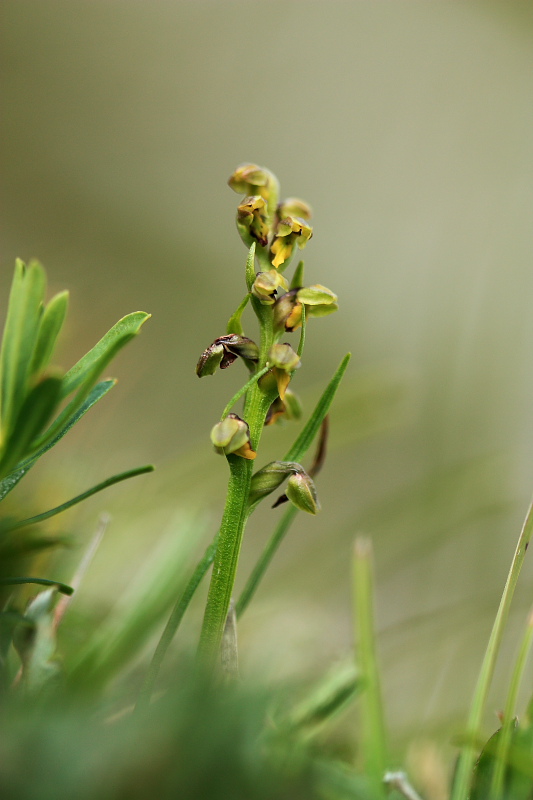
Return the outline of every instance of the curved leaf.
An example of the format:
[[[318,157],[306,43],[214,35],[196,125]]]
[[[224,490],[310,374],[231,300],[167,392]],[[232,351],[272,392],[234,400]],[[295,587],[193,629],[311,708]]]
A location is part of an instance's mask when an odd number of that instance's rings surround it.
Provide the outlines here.
[[[31,577],[11,577],[6,578],[0,578],[0,586],[18,585],[27,584],[37,584],[52,587],[56,587],[58,591],[66,595],[72,595],[74,591],[74,588],[63,583],[47,579]]]
[[[30,518],[9,524],[6,528],[7,532],[43,521],[63,512],[93,495],[117,483],[133,477],[153,471],[154,465],[148,465],[118,474],[109,478],[70,500],[52,509]]]
[[[135,312],[119,320],[97,344],[73,367],[64,375],[61,391],[61,398],[65,398],[73,392],[78,390],[75,396],[57,419],[52,424],[48,430],[34,444],[35,449],[39,449],[56,436],[62,425],[78,412],[101,373],[116,355],[139,331],[144,322],[151,316],[144,312]]]
[[[0,396],[1,424],[4,437],[8,437],[13,423],[25,398],[31,371],[31,367],[42,311],[42,303],[45,291],[46,281],[44,270],[40,264],[33,262],[27,267],[22,261],[17,260],[10,296],[0,355]]]
[[[31,373],[34,374],[45,368],[49,363],[56,345],[57,339],[65,320],[68,306],[69,295],[68,291],[63,291],[52,298],[45,308],[41,318],[31,366]]]
[[[0,502],[15,487],[22,478],[46,452],[56,445],[65,434],[84,416],[86,412],[102,398],[117,382],[112,379],[100,382],[96,385],[83,404],[76,413],[66,420],[54,438],[48,441],[46,445],[40,448],[34,455],[19,462],[12,472],[0,481]],[[62,420],[66,416],[62,412],[57,419]]]
[[[33,440],[44,428],[57,406],[61,389],[62,377],[51,376],[44,379],[31,390],[24,401],[10,432],[4,443],[3,453],[0,459],[0,478],[7,476],[21,459],[26,456]]]

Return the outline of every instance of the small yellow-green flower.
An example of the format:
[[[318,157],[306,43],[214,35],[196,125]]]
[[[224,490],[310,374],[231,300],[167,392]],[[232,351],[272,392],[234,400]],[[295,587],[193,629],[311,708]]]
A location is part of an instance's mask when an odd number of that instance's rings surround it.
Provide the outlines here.
[[[268,355],[268,359],[273,368],[272,371],[276,379],[279,396],[284,402],[286,390],[290,381],[292,372],[301,365],[300,359],[298,355],[288,343],[278,343],[271,347]]]
[[[320,317],[325,316],[338,310],[337,295],[326,287],[320,284],[317,284],[297,290],[297,296],[298,301],[306,306],[306,315],[310,317]]]
[[[277,289],[282,288],[285,292],[288,288],[288,283],[284,276],[274,269],[269,271],[257,273],[256,278],[252,286],[252,293],[259,299],[262,304],[271,305],[275,302]]]
[[[229,186],[237,193],[252,195],[261,195],[264,199],[268,201],[273,187],[277,185],[277,179],[270,171],[255,164],[243,164],[238,167],[230,177],[228,181]]]
[[[269,229],[266,220],[266,200],[260,195],[246,196],[243,201],[239,204],[237,211],[237,225],[242,235],[247,233],[261,245],[265,246],[268,242]]]
[[[291,289],[276,300],[273,311],[274,325],[278,330],[283,329],[290,332],[300,327],[302,316],[302,304],[306,309],[306,318],[325,316],[338,310],[337,297],[331,290],[319,284],[308,287]]]
[[[281,220],[287,217],[296,217],[308,221],[312,218],[312,209],[306,202],[298,198],[288,198],[281,202],[278,207],[278,215]]]
[[[277,268],[290,258],[294,249],[296,243],[301,250],[306,245],[307,241],[311,238],[313,231],[312,227],[302,218],[288,216],[280,220],[276,229],[275,237],[271,246],[271,252],[273,256],[272,262],[273,266]]]

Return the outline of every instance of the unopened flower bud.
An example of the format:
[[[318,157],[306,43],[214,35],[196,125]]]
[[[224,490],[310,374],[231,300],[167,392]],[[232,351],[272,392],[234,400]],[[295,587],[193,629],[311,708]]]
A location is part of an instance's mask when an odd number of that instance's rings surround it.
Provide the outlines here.
[[[266,201],[262,196],[258,195],[246,197],[238,207],[237,212],[237,225],[241,234],[247,234],[257,241],[260,245],[265,246],[268,242],[268,237],[269,231],[266,220]]]
[[[249,498],[251,503],[253,503],[274,491],[279,487],[286,477],[302,470],[302,466],[294,462],[283,462],[275,461],[268,464],[252,476]]]
[[[287,484],[286,494],[290,501],[300,510],[312,514],[316,514],[320,509],[320,504],[317,495],[315,484],[308,474],[303,471],[298,473],[291,475]]]
[[[212,428],[210,436],[216,452],[223,455],[235,454],[243,457],[252,460],[256,457],[256,453],[250,448],[250,439],[249,428],[246,422],[235,414],[231,413]]]
[[[271,247],[271,252],[273,256],[272,262],[273,266],[277,268],[291,257],[295,244],[297,244],[299,248],[303,248],[311,237],[313,232],[312,227],[303,219],[296,217],[288,216],[280,221],[277,226],[274,240]]]
[[[298,355],[288,343],[278,343],[271,347],[268,355],[268,359],[271,364],[279,369],[290,372],[299,367],[301,363]]]
[[[274,304],[276,292],[280,288],[286,291],[288,287],[287,281],[282,274],[273,269],[266,272],[259,272],[252,286],[252,293],[259,299],[262,304],[269,305]]]
[[[311,207],[304,201],[298,198],[288,198],[281,202],[278,207],[278,214],[281,220],[287,217],[297,217],[307,221],[311,220],[312,212]]]
[[[245,164],[239,166],[231,176],[228,181],[229,186],[238,193],[252,195],[261,195],[265,200],[269,199],[272,189],[277,186],[277,179],[270,171],[255,164]]]

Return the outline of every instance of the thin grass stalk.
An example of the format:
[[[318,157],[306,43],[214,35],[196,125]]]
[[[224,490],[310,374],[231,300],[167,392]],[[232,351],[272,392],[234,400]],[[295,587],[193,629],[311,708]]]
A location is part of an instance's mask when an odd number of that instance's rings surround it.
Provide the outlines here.
[[[518,541],[489,640],[475,690],[466,729],[466,742],[460,753],[450,800],[467,800],[471,785],[473,770],[477,754],[476,743],[479,739],[481,724],[488,694],[496,662],[515,589],[533,531],[533,502],[529,507]]]
[[[386,795],[383,781],[388,763],[388,750],[375,637],[374,626],[374,586],[371,542],[362,536],[355,540],[353,566],[354,616],[356,625],[357,647],[356,662],[358,673],[363,683],[363,689],[361,697],[361,747],[366,774],[371,782],[376,797],[384,798]]]
[[[170,644],[199,585],[212,564],[216,553],[219,537],[218,533],[206,550],[178,599],[173,609],[155,650],[137,700],[135,712],[142,712],[149,704],[162,663]]]
[[[529,613],[525,630],[512,674],[504,712],[503,721],[496,752],[494,773],[492,777],[490,795],[490,800],[499,800],[503,793],[505,774],[510,747],[518,693],[524,673],[527,661],[533,642],[533,608]]]

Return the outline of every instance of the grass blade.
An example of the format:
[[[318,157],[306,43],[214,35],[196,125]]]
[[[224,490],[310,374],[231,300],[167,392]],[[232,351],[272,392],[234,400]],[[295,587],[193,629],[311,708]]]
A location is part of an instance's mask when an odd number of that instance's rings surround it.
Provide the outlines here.
[[[35,448],[39,449],[56,437],[62,426],[77,414],[103,370],[126,344],[137,335],[142,325],[151,316],[143,312],[134,312],[121,319],[76,365],[64,375],[61,393],[63,399],[76,390],[75,396],[61,414],[52,424],[48,430],[34,444]]]
[[[120,319],[89,352],[78,361],[65,375],[63,387],[63,397],[67,396],[84,384],[97,365],[102,365],[102,369],[120,349],[138,333],[141,327],[150,315],[144,312],[133,312]]]
[[[52,298],[45,308],[41,318],[31,366],[31,374],[36,374],[48,365],[53,354],[58,337],[64,323],[68,307],[68,303],[69,295],[68,291],[63,291]]]
[[[43,429],[55,411],[60,395],[62,378],[50,376],[38,383],[28,394],[5,441],[3,455],[0,460],[0,478],[5,478],[28,452],[34,439]]]
[[[118,474],[109,478],[70,500],[54,508],[33,517],[13,523],[9,524],[5,530],[10,531],[40,522],[50,518],[70,508],[95,494],[117,483],[139,475],[154,471],[154,465],[147,465]]]
[[[476,758],[476,743],[479,738],[481,723],[501,641],[514,593],[530,539],[533,534],[533,502],[528,510],[516,548],[490,636],[475,690],[466,729],[466,742],[460,753],[450,800],[467,800],[472,779],[472,773]]]
[[[205,551],[204,555],[197,565],[172,611],[155,651],[137,701],[136,711],[141,711],[148,706],[160,669],[163,660],[170,644],[197,589],[203,578],[213,563],[216,553],[219,537],[218,532],[214,539]]]
[[[18,585],[27,584],[37,584],[57,588],[58,591],[66,595],[72,595],[74,591],[74,588],[70,586],[60,582],[42,578],[28,577],[10,577],[6,578],[0,578],[0,586]]]
[[[11,291],[0,356],[0,401],[2,434],[5,438],[9,437],[12,425],[25,398],[31,373],[31,365],[42,312],[42,305],[46,284],[46,278],[43,268],[35,262],[26,267],[24,263],[17,260]]]
[[[16,486],[21,479],[34,465],[42,456],[58,443],[63,436],[81,419],[90,408],[94,405],[116,384],[116,380],[106,380],[97,384],[92,391],[83,404],[74,415],[67,419],[59,429],[57,435],[30,457],[20,462],[10,474],[0,481],[0,502]],[[63,418],[63,414],[59,414],[58,420]]]
[[[503,720],[495,756],[495,765],[491,785],[490,800],[497,800],[503,795],[504,781],[514,726],[514,718],[518,693],[528,657],[533,641],[533,609],[528,616],[526,628],[512,674],[507,698],[504,711]]]
[[[383,782],[388,762],[388,751],[387,744],[374,630],[372,545],[369,540],[361,537],[356,540],[354,548],[353,573],[354,605],[354,614],[358,644],[356,661],[363,686],[361,698],[361,749],[366,773],[371,780],[377,797],[386,797]]]
[[[311,692],[288,713],[282,710],[281,725],[292,732],[301,734],[307,740],[317,735],[326,724],[330,722],[347,707],[362,690],[362,683],[352,662],[336,665],[325,677],[321,679]]]
[[[327,414],[351,357],[349,352],[343,359],[319,400],[311,416],[293,445],[282,460],[299,462],[310,446],[313,440],[317,434],[324,418]]]

